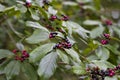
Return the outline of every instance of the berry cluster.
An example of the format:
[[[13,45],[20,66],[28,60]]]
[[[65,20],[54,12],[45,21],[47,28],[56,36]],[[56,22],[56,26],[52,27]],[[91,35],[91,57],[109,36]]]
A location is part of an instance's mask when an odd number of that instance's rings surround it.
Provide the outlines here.
[[[15,60],[18,60],[22,62],[28,58],[29,56],[29,55],[26,50],[20,51],[15,49],[16,50],[13,50],[14,55],[15,53]]]
[[[59,33],[53,32],[52,32],[49,34],[49,38],[53,38]]]
[[[104,77],[110,76],[108,77],[113,77],[116,73],[119,69],[120,71],[120,65],[116,66],[116,67],[112,69],[108,68],[107,70],[99,70],[101,69],[97,67],[91,68],[93,69],[88,68],[87,71],[88,72],[91,74],[91,80],[104,80],[106,78]]]
[[[53,21],[57,19],[60,20],[64,21],[68,21],[69,20],[68,16],[62,15],[62,18],[60,19],[55,15],[50,15],[52,16],[48,19],[52,21]]]
[[[104,45],[109,43],[110,38],[110,34],[104,34],[102,35],[106,38],[101,40],[101,44],[103,44]]]
[[[59,49],[63,49],[64,48],[68,49],[72,47],[72,45],[68,40],[68,39],[63,40],[65,41],[60,42],[54,46],[54,49],[58,48]]]

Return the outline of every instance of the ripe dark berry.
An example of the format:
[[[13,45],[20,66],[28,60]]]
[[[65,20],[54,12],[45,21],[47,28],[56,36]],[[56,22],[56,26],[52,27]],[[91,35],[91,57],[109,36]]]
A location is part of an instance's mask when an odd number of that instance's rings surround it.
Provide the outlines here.
[[[31,2],[26,2],[25,5],[27,7],[31,7],[32,3],[31,5]]]
[[[62,16],[61,20],[66,21],[70,20],[69,19],[69,17],[64,15],[62,15],[63,17]]]
[[[72,47],[72,45],[68,40],[67,42],[65,38],[64,41],[60,42],[53,47],[53,49],[60,48],[58,49],[63,49],[64,48],[68,49]]]
[[[109,26],[110,25],[112,25],[112,21],[110,20],[105,20],[105,24]]]
[[[51,22],[52,21],[53,21],[57,19],[57,16],[53,15],[50,17]]]
[[[15,48],[12,52],[15,54],[18,52],[17,48],[16,50]]]
[[[108,44],[108,40],[101,40],[101,44],[104,44],[102,45]]]
[[[110,39],[110,34],[103,34],[106,39]]]
[[[53,38],[59,33],[53,32],[52,32],[49,34],[49,38]]]

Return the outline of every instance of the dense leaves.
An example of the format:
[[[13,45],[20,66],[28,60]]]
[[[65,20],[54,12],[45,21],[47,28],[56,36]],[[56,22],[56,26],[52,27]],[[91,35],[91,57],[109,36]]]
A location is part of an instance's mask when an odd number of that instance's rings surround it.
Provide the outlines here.
[[[110,3],[110,1],[114,3],[116,1],[110,0],[103,0],[105,1],[99,0],[73,0],[75,1],[69,0],[29,0],[1,0],[0,3],[0,61],[0,80],[58,80],[77,80],[75,79],[84,80],[119,80],[119,70],[120,66],[118,65],[120,61],[120,44],[119,46],[120,40],[120,25],[118,21],[119,19],[119,12],[115,11],[109,12],[110,10],[104,7],[101,3],[106,1]]]

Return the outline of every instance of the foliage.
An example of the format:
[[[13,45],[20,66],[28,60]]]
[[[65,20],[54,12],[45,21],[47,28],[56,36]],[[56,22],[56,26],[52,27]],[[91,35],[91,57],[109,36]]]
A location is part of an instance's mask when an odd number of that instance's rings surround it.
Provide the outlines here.
[[[101,0],[78,0],[70,1],[62,0],[64,1],[58,0],[16,0],[4,0],[0,2],[0,27],[1,25],[0,32],[0,39],[1,37],[0,47],[3,49],[0,49],[0,80],[58,80],[67,80],[67,76],[72,78],[68,80],[79,80],[77,79],[84,80],[117,80],[120,78],[119,73],[120,65],[118,65],[120,60],[119,53],[120,53],[119,49],[120,37],[120,25],[116,23],[113,18],[102,13],[102,9]]]

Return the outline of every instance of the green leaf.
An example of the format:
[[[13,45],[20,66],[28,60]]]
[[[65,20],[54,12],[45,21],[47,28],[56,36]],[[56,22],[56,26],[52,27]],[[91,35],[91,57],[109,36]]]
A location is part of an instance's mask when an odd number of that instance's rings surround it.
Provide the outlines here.
[[[24,46],[21,42],[17,42],[19,43],[16,43],[16,47],[20,50],[23,51],[21,50],[25,50]]]
[[[0,74],[3,73],[4,73],[4,69],[6,66],[10,61],[10,59],[7,59],[1,63],[0,66]]]
[[[35,49],[30,53],[30,57],[29,58],[30,62],[34,62],[33,63],[38,61],[43,57],[49,52],[54,48],[52,47],[56,44],[52,43],[49,43],[38,47]]]
[[[118,80],[117,76],[112,76],[114,77],[105,77],[105,80]]]
[[[54,10],[52,6],[49,6],[48,10],[48,14],[49,13],[53,15],[56,15],[57,14],[57,10]]]
[[[80,75],[86,74],[86,70],[85,67],[79,66],[73,66],[72,69],[75,74]]]
[[[103,60],[97,61],[98,60],[93,60],[92,62],[101,69],[106,70],[108,68],[114,68],[115,66],[109,62]]]
[[[27,42],[31,44],[36,44],[44,41],[48,39],[49,39],[49,32],[46,31],[41,29],[36,29],[38,30],[35,30],[31,36],[27,38],[26,39]]]
[[[32,65],[26,62],[24,62],[21,67],[22,67],[22,70],[25,75],[28,79],[29,80],[37,80],[37,73]]]
[[[39,65],[38,72],[39,76],[43,77],[43,79],[41,80],[46,80],[51,77],[54,73],[55,70],[57,66],[56,61],[58,56],[56,52],[52,52],[50,53],[44,57],[41,61]]]
[[[72,34],[72,31],[76,32],[81,36],[85,38],[87,35],[85,34],[90,32],[89,31],[85,29],[78,24],[74,22],[70,21],[65,22],[64,20],[62,24],[62,25],[67,28],[70,35]]]
[[[39,20],[40,19],[38,15],[37,11],[31,8],[27,9],[30,11],[31,15],[31,17],[35,20]]]
[[[81,59],[80,61],[79,56],[77,52],[72,49],[65,49],[65,50],[69,56],[73,58],[73,60],[79,63],[81,62]]]
[[[6,7],[1,4],[0,5],[0,13],[2,10],[3,12],[5,8]]]
[[[120,53],[118,50],[118,48],[114,45],[105,45],[105,47],[106,47],[112,52],[115,54],[120,55],[119,53]]]
[[[6,13],[10,11],[13,11],[15,8],[15,6],[10,6],[12,7],[5,8],[4,12]]]
[[[77,6],[78,4],[76,2],[70,1],[63,1],[63,5],[72,6]]]
[[[119,37],[120,39],[120,28],[116,27],[113,26],[112,28]]]
[[[48,19],[48,14],[47,13],[43,8],[39,7],[38,6],[40,13],[46,18],[44,19]]]
[[[101,8],[101,0],[93,0],[95,4],[95,8],[98,10],[102,9]]]
[[[76,29],[80,29],[78,30],[88,33],[90,32],[87,30],[86,30],[77,23],[70,21],[66,21],[68,22],[63,21],[62,25],[66,27],[68,27],[69,30],[69,28]]]
[[[8,58],[12,57],[14,54],[8,50],[0,49],[0,59],[7,57]]]
[[[69,59],[67,55],[64,53],[67,53],[61,50],[57,49],[58,56],[59,56],[61,60],[65,63],[69,63]]]
[[[8,80],[12,79],[15,75],[19,75],[20,69],[20,65],[21,65],[19,61],[12,61],[5,67],[4,71],[6,75],[7,79]]]
[[[29,21],[27,21],[26,24],[26,26],[37,28],[42,29],[48,31],[48,30],[37,22]]]
[[[23,13],[27,12],[27,8],[22,4],[18,4],[17,7],[18,11],[19,9],[21,13]]]
[[[89,25],[91,26],[94,25],[98,25],[102,23],[100,21],[92,20],[86,20],[82,23],[85,25]]]
[[[105,28],[103,27],[98,27],[94,28],[90,33],[90,37],[92,38],[95,38],[102,35]]]
[[[96,54],[98,57],[99,58],[102,60],[107,60],[108,59],[110,54],[109,50],[104,47],[100,46],[102,47],[100,47],[96,50]]]

